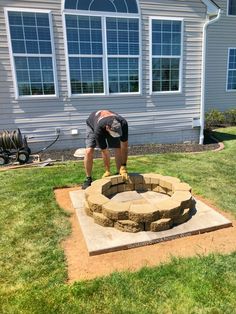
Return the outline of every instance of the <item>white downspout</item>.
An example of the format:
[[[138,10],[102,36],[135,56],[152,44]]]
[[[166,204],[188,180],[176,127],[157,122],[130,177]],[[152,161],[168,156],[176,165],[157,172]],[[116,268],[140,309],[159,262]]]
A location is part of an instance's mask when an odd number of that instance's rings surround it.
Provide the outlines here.
[[[200,131],[199,144],[203,144],[204,138],[204,134],[205,114],[205,83],[206,69],[205,65],[206,61],[206,35],[207,27],[211,24],[215,23],[220,17],[221,13],[221,9],[219,9],[216,17],[206,22],[203,27],[203,40],[202,57],[202,61],[201,88],[201,98],[200,117]]]

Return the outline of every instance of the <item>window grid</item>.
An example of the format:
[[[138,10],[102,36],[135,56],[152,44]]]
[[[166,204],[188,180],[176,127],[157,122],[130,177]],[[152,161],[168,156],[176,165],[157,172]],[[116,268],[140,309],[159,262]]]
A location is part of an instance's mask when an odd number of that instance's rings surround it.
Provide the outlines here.
[[[236,48],[232,49],[229,49],[228,69],[228,77],[227,86],[227,90],[236,90]]]
[[[53,64],[50,27],[49,14],[47,13],[24,12],[8,11],[8,17],[12,48],[18,91],[18,96],[33,96],[55,95],[55,84]],[[48,61],[49,59],[51,64],[50,69],[43,69],[43,64]],[[24,68],[19,67],[20,63]]]
[[[138,13],[138,9],[137,5],[136,0],[92,0],[88,1],[78,0],[66,0],[65,3],[65,9],[66,9],[93,11],[113,12],[116,13],[116,12],[123,13]]]
[[[228,14],[231,15],[236,15],[236,0],[227,0],[229,1],[228,4],[229,2],[228,9]]]
[[[106,21],[107,43],[108,65],[108,73],[109,89],[109,93],[139,93],[139,19],[119,18],[107,18]]]
[[[67,41],[71,91],[72,95],[115,93],[139,93],[139,20],[132,18],[118,18],[76,15],[66,14],[65,17],[66,23]],[[99,69],[94,69],[92,60],[100,60]],[[92,31],[99,31],[98,35],[99,41],[96,36],[96,42],[92,40]],[[86,50],[81,50],[80,46],[85,37],[86,43]],[[92,46],[93,42],[101,47],[96,51],[92,51]],[[89,30],[85,36],[81,38],[80,30]],[[106,43],[102,36],[102,32],[103,28],[106,33]],[[123,69],[118,66],[123,62],[128,65]],[[88,61],[87,66],[82,66],[83,59]],[[112,63],[117,64],[115,72],[112,68]],[[102,70],[107,67],[107,75],[103,75],[106,71]],[[108,81],[105,86],[105,77]],[[94,29],[92,24],[97,26]],[[114,83],[114,77],[116,77],[116,81]]]
[[[173,20],[157,20],[153,19],[152,22],[152,88],[152,92],[174,92],[179,91],[180,87],[180,75],[181,53],[182,22]]]
[[[104,94],[103,63],[103,51],[101,17],[97,17],[73,15],[65,15],[66,23],[67,39],[69,63],[71,91],[72,94]]]

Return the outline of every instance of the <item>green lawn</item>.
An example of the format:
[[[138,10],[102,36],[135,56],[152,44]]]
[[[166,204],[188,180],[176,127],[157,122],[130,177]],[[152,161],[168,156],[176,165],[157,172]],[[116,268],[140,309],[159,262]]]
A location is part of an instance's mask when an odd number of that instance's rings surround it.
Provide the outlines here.
[[[34,168],[0,173],[1,186],[0,201],[0,313],[69,313],[172,313],[236,313],[236,253],[229,255],[212,255],[187,259],[174,259],[171,263],[150,269],[145,268],[135,273],[115,273],[110,276],[86,282],[78,282],[70,286],[66,284],[67,272],[64,254],[59,244],[70,232],[70,226],[67,219],[68,214],[58,207],[55,201],[53,187],[72,186],[82,182],[84,178],[82,161],[77,163],[69,162],[62,165],[38,169]],[[129,172],[154,172],[178,177],[192,186],[194,194],[199,194],[210,200],[221,209],[236,214],[236,128],[218,129],[214,135],[224,141],[225,150],[217,153],[209,152],[198,154],[169,154],[134,157],[129,157],[128,168]],[[94,166],[95,172],[93,177],[98,178],[103,174],[102,160],[97,160]]]

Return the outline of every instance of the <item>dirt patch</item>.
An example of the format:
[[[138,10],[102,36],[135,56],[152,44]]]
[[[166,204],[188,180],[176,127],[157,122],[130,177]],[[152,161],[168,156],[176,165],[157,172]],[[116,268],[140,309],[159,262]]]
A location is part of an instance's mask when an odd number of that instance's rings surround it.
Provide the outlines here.
[[[62,244],[66,257],[68,269],[68,284],[75,281],[92,279],[97,277],[107,275],[115,271],[122,271],[126,270],[133,271],[137,270],[145,266],[155,266],[161,263],[170,261],[171,257],[189,257],[201,254],[204,255],[215,252],[220,253],[229,253],[236,250],[236,220],[229,214],[223,212],[216,208],[203,198],[196,197],[212,207],[232,221],[233,227],[223,229],[198,235],[186,237],[142,247],[94,256],[89,256],[83,236],[73,207],[69,196],[69,192],[78,189],[78,187],[55,190],[56,199],[60,207],[72,214],[69,219],[72,227],[71,234]]]

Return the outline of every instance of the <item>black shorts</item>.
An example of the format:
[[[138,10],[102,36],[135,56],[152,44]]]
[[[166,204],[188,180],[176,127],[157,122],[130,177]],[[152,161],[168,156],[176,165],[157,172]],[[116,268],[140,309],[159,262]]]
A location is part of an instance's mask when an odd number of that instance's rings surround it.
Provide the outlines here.
[[[122,136],[117,138],[112,137],[109,133],[107,133],[106,138],[107,147],[112,148],[120,148],[120,142],[126,142],[128,139],[128,125],[127,123],[123,123],[122,126]],[[87,124],[86,127],[86,148],[94,148],[98,146],[99,148],[99,144],[96,141],[95,134],[91,127]]]

